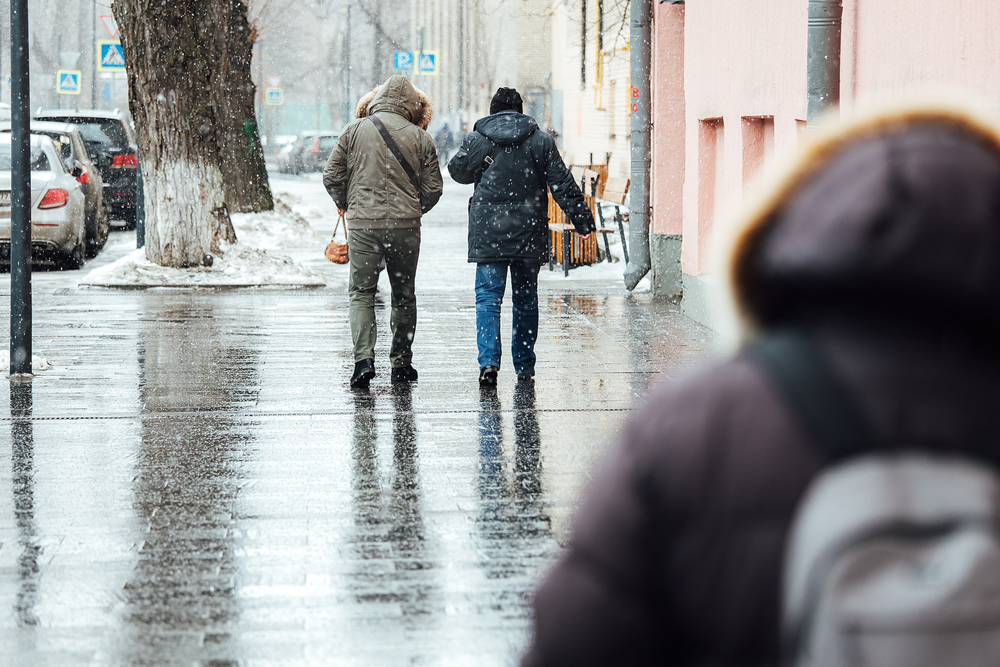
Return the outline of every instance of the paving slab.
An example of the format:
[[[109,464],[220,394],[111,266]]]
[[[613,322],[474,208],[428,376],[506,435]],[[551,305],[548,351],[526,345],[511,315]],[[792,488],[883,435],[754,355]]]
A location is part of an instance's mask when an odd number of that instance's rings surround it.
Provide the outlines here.
[[[576,269],[568,280],[542,269],[537,377],[534,385],[518,385],[506,360],[496,392],[481,392],[477,382],[473,266],[465,263],[465,188],[449,182],[444,201],[425,220],[417,288],[419,317],[413,357],[421,379],[409,387],[388,382],[387,336],[381,335],[376,353],[379,374],[368,393],[350,391],[351,354],[345,267],[326,263],[320,246],[288,253],[323,275],[327,286],[314,290],[97,289],[78,286],[88,270],[34,274],[34,352],[54,365],[28,382],[0,381],[0,664],[12,665],[513,665],[528,639],[531,590],[568,538],[571,517],[595,462],[652,385],[670,381],[712,355],[713,334],[682,316],[676,304],[629,292],[605,269]],[[274,189],[318,212],[309,221],[326,236],[333,228],[332,208],[316,177],[272,179]],[[134,248],[134,236],[119,232],[89,268],[109,263]],[[387,331],[389,288],[384,278],[377,306],[381,332]],[[0,320],[9,319],[9,278],[0,278]],[[509,342],[510,315],[505,303],[503,337]]]

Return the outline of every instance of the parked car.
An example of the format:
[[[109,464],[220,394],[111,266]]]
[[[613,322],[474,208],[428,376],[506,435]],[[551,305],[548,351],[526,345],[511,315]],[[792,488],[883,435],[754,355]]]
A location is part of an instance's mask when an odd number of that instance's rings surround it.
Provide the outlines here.
[[[91,158],[78,126],[74,124],[32,120],[30,133],[48,136],[59,151],[70,172],[82,186],[86,203],[85,218],[87,245],[87,257],[95,257],[104,246],[107,240],[110,226],[106,208],[104,203],[103,180],[100,171]],[[0,121],[0,132],[7,133],[11,132],[11,124],[7,121]]]
[[[278,170],[283,173],[298,174],[305,171],[322,171],[339,135],[338,133],[330,131],[307,131],[300,133],[299,137],[279,151],[277,155]]]
[[[101,171],[103,181],[104,201],[111,219],[124,221],[128,229],[134,228],[136,219],[138,159],[136,134],[127,115],[117,110],[111,111],[91,110],[39,109],[32,117],[41,120],[70,123],[78,126],[91,157]]]
[[[319,133],[314,136],[312,143],[307,142],[307,146],[302,155],[303,167],[304,171],[323,171],[339,136],[337,133]]]
[[[48,137],[33,134],[30,139],[31,211],[31,256],[33,264],[54,264],[62,268],[78,269],[84,265],[86,242],[85,219],[85,199],[81,185],[69,171],[59,151]],[[11,134],[0,134],[0,262],[9,264],[11,236],[11,179],[12,159]]]
[[[302,144],[298,137],[292,141],[284,145],[276,154],[276,162],[280,173],[300,173],[296,168],[296,159],[292,156],[302,149]]]

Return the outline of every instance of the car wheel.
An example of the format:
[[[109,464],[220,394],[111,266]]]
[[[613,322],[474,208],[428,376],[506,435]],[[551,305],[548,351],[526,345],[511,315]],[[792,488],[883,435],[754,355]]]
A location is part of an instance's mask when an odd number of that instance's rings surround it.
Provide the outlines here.
[[[91,258],[95,257],[105,245],[110,231],[110,226],[106,208],[102,203],[99,209],[94,211],[91,215],[87,225],[86,257]]]
[[[125,230],[136,230],[137,221],[136,218],[137,212],[135,208],[130,208],[123,211],[121,219],[125,221]]]
[[[69,270],[76,270],[80,269],[84,266],[86,259],[85,252],[86,240],[80,238],[71,253],[67,254],[62,264],[62,268]]]

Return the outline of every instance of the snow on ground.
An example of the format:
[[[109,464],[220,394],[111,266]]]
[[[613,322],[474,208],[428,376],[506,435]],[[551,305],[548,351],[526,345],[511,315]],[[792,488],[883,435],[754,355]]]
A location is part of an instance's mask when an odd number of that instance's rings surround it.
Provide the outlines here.
[[[51,370],[53,367],[51,363],[47,359],[36,355],[32,355],[32,371],[34,372]],[[10,366],[10,353],[9,349],[0,350],[0,368],[9,370]]]
[[[255,248],[273,250],[322,244],[325,239],[312,228],[307,221],[286,202],[276,198],[274,210],[258,213],[239,213],[231,215],[233,225],[240,243]]]
[[[322,276],[285,255],[272,251],[307,246],[317,247],[320,253],[325,244],[323,237],[310,227],[309,223],[286,203],[278,200],[273,211],[255,213],[233,214],[232,219],[239,241],[234,244],[223,244],[221,256],[216,256],[211,266],[183,269],[160,266],[146,259],[144,249],[138,249],[110,264],[93,270],[80,282],[81,286],[132,288],[163,287],[319,287],[327,285]]]
[[[92,271],[80,284],[86,286],[132,288],[157,287],[274,287],[307,286],[320,287],[326,284],[322,277],[285,256],[237,243],[224,246],[222,257],[215,257],[211,267],[195,267],[183,269],[160,266],[145,259],[145,249],[138,249],[111,264]]]

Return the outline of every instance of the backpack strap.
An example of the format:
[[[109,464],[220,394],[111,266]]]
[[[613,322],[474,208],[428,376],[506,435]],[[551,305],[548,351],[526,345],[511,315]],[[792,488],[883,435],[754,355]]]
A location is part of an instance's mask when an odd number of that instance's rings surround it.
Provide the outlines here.
[[[747,348],[746,354],[762,366],[777,383],[786,402],[800,423],[818,442],[823,451],[833,459],[839,459],[875,448],[875,438],[865,418],[853,398],[836,376],[828,361],[812,340],[801,332],[785,330],[769,334]]]
[[[375,126],[379,132],[389,150],[402,167],[412,185],[415,189],[419,200],[421,192],[417,175],[405,158],[394,140],[381,120],[375,115],[367,116]]]

